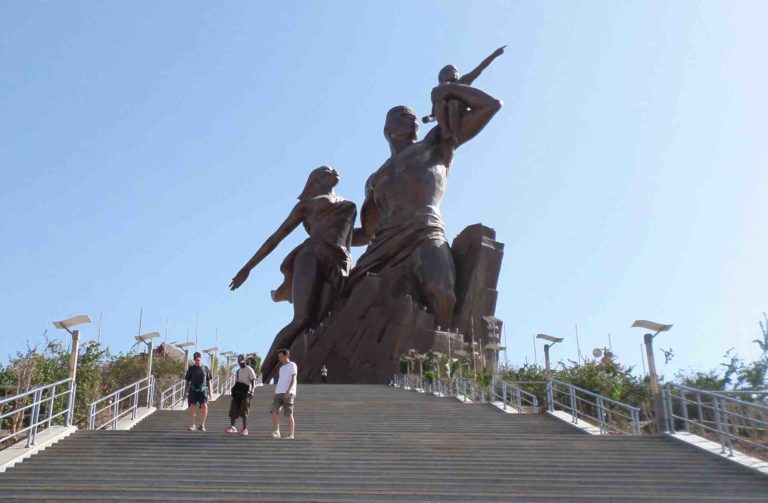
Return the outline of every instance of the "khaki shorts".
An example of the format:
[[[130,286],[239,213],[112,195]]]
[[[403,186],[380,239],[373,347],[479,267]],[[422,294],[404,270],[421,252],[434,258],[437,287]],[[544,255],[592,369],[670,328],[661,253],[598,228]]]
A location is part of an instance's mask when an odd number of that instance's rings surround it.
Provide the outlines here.
[[[271,410],[274,413],[278,414],[282,407],[284,416],[292,416],[294,407],[294,399],[293,395],[289,400],[285,398],[284,394],[274,394]]]

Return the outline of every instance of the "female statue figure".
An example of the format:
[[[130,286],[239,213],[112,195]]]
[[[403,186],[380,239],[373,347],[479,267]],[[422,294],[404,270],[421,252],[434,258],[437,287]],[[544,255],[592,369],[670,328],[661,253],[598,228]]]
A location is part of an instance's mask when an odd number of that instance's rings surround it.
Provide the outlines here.
[[[328,312],[332,304],[341,292],[351,267],[351,258],[349,252],[357,210],[355,204],[336,195],[334,190],[339,181],[339,174],[330,166],[321,166],[311,172],[297,203],[287,218],[231,280],[230,289],[234,291],[246,281],[251,270],[263,260],[287,236],[301,223],[310,237],[288,254],[280,268],[285,280],[271,295],[274,302],[286,300],[293,303],[294,313],[292,321],[277,334],[262,366],[262,375],[266,383],[277,364],[276,350],[289,347],[303,330],[317,325]]]

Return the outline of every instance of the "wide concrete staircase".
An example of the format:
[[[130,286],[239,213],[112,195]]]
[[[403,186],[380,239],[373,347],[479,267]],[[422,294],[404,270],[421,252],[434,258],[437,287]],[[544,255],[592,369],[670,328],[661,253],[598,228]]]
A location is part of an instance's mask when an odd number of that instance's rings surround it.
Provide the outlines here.
[[[187,417],[184,411],[158,411],[130,431],[81,431],[0,475],[0,501],[264,501],[373,502],[377,501],[536,502],[768,502],[768,478],[671,440],[645,437],[622,438],[590,436],[547,416],[507,414],[489,405],[472,404],[380,386],[350,385],[300,385],[296,407],[297,437],[294,441],[270,439],[269,411],[272,387],[258,388],[251,407],[250,437],[226,436],[228,396],[212,404],[206,432],[187,432]]]

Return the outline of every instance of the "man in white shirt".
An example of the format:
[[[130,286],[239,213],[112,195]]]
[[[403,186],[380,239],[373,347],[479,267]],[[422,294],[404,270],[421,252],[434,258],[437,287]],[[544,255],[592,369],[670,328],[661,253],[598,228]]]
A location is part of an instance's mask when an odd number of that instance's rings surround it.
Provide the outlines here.
[[[282,407],[284,416],[287,417],[289,430],[288,435],[282,438],[287,439],[294,439],[295,427],[295,420],[293,416],[294,400],[296,395],[297,379],[297,365],[289,360],[290,352],[286,349],[280,349],[276,352],[281,366],[279,370],[278,379],[276,386],[271,410],[272,414],[272,425],[273,427],[272,438],[281,438],[279,426],[279,412]]]

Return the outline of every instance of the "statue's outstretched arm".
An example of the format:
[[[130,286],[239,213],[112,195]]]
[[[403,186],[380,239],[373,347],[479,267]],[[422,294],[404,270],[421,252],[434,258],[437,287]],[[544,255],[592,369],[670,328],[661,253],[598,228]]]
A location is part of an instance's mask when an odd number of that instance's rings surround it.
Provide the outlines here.
[[[457,146],[470,140],[483,129],[502,106],[501,101],[476,88],[452,83],[446,83],[435,87],[432,92],[433,101],[453,98],[462,101],[470,109],[461,115],[460,127],[457,133]]]
[[[287,236],[303,221],[306,210],[306,204],[300,201],[292,210],[288,217],[278,228],[262,245],[253,256],[240,270],[232,280],[230,284],[230,289],[234,291],[245,282],[249,275],[250,271],[275,249],[280,242]]]
[[[489,56],[482,61],[476,68],[459,78],[457,82],[463,84],[468,85],[472,84],[475,79],[493,62],[493,60],[504,53],[506,45],[501,47],[496,50]]]
[[[366,192],[366,197],[361,209],[361,227],[353,229],[352,246],[366,246],[372,241],[379,223],[379,211],[373,200],[373,192],[369,188]]]

